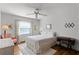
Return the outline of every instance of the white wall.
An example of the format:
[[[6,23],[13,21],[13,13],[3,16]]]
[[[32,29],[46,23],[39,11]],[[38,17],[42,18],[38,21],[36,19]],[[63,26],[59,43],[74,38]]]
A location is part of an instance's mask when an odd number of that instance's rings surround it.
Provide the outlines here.
[[[61,4],[63,5],[60,4],[56,5],[50,7],[52,8],[49,8],[44,11],[41,11],[49,16],[45,17],[41,17],[41,27],[40,25],[42,32],[42,34],[47,33],[48,33],[48,30],[46,28],[46,24],[52,24],[52,30],[49,32],[53,34],[53,32],[58,32],[56,33],[60,36],[65,36],[75,38],[78,40],[79,40],[78,31],[78,27],[79,27],[77,23],[78,22],[79,22],[78,18],[77,17],[77,13],[78,9],[77,11],[77,5],[75,4]],[[74,22],[75,23],[75,27],[71,29],[69,28],[65,28],[64,26],[66,22]],[[79,41],[78,43],[76,43],[75,49],[78,50],[79,50],[79,44],[78,46]]]
[[[10,31],[13,37],[15,35],[17,31],[15,30],[16,26],[15,28],[16,24],[14,23],[19,20],[27,21],[31,21],[32,23],[32,28],[33,26],[32,30],[33,28],[32,32],[34,32],[32,34],[34,35],[39,33],[39,30],[35,30],[35,26],[36,28],[38,26],[39,28],[40,23],[39,25],[39,21],[34,21],[37,20],[33,18],[36,18],[34,16],[36,15],[26,15],[33,12],[34,10],[34,8],[31,8],[26,5],[27,4],[21,3],[2,3],[1,5],[0,3],[1,12],[2,10],[1,15],[1,21],[2,19],[1,23],[4,24],[12,24],[13,28],[12,30],[8,31],[9,33]],[[23,38],[27,35],[22,35],[18,37],[20,38],[19,39],[23,40],[26,38]],[[3,35],[3,31],[1,31],[2,33]],[[17,15],[18,15],[18,16],[17,17]],[[28,17],[29,17],[29,18],[28,19]]]
[[[76,21],[77,25],[77,33],[76,34],[78,38],[79,39],[79,4],[77,4],[77,14],[76,12],[77,16],[77,23]],[[79,40],[78,41],[77,39],[75,48],[78,50],[79,50]]]
[[[0,28],[1,26],[1,8],[0,10]],[[0,29],[0,36],[1,34],[1,27]]]
[[[58,32],[56,33],[60,36],[66,36],[76,38],[78,39],[76,43],[75,49],[78,50],[79,50],[79,29],[78,31],[79,27],[79,19],[78,21],[79,17],[79,4],[53,4],[51,5],[50,3],[50,7],[45,6],[46,8],[43,7],[44,10],[41,10],[41,13],[47,14],[47,16],[40,16],[41,18],[40,26],[40,30],[42,34],[46,34],[50,32],[51,33],[53,34],[53,32]],[[7,23],[11,23],[14,27],[11,32],[13,33],[11,34],[15,34],[15,20],[14,22],[15,18],[17,20],[25,20],[30,18],[25,18],[27,15],[28,14],[34,11],[33,8],[29,8],[24,5],[26,4],[1,4],[0,7],[1,7],[3,11],[11,13],[18,15],[20,16],[16,16],[10,14],[4,13],[3,12],[1,16],[2,20],[1,18],[2,22],[0,23],[4,24]],[[67,28],[64,27],[64,26],[66,22],[74,22],[75,23],[75,27],[73,29]],[[50,31],[46,29],[46,24],[52,24],[52,29]],[[38,32],[39,31],[34,31],[33,30],[34,34]],[[38,21],[36,23],[32,23],[35,25]],[[23,17],[19,17],[21,16],[25,16]],[[31,17],[30,15],[29,17]],[[32,17],[34,17],[33,15]]]
[[[25,41],[24,40],[27,35],[17,35],[17,34],[18,32],[16,27],[17,25],[17,21],[27,21],[32,23],[32,27],[34,28],[35,26],[39,27],[40,24],[38,23],[41,21],[31,18],[29,18],[20,16],[9,14],[10,13],[1,12],[1,21],[2,19],[1,24],[11,24],[12,25],[12,29],[7,32],[11,33],[12,36],[16,35],[19,37],[17,38],[21,41]],[[35,30],[33,29],[31,35],[32,34],[39,34],[39,29]],[[2,30],[2,32],[3,32],[3,31]]]

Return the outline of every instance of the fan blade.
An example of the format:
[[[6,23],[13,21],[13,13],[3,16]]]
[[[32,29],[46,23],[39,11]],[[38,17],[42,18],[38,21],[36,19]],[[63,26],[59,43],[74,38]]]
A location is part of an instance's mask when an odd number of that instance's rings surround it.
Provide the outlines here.
[[[39,15],[47,16],[48,15],[44,14],[39,13]]]
[[[26,14],[29,15],[34,15],[34,13],[28,13],[30,14]]]

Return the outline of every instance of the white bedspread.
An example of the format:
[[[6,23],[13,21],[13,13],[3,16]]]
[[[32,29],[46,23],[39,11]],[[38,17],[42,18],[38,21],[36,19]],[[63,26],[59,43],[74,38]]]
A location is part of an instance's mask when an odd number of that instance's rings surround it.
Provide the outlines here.
[[[14,44],[11,38],[7,38],[3,39],[0,39],[0,48],[4,48],[12,46],[14,46]]]
[[[33,36],[28,36],[27,41],[26,39],[27,45],[27,47],[32,50],[35,54],[39,54],[43,53],[48,50],[48,49],[54,45],[55,45],[56,41],[56,39],[52,36],[54,35],[37,35]]]

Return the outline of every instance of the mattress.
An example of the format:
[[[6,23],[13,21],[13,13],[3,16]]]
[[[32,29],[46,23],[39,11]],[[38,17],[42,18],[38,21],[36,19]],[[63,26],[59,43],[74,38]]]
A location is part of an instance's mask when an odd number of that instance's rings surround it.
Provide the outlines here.
[[[46,51],[51,47],[56,44],[56,39],[52,36],[54,35],[37,35],[33,36],[28,36],[27,40],[26,43],[27,41],[27,46],[30,50],[36,54],[40,54],[45,52]]]

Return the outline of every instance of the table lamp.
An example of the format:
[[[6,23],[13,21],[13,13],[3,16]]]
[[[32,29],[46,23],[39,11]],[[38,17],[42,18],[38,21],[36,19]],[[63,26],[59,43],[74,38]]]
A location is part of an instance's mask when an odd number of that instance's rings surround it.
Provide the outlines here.
[[[13,27],[10,25],[5,24],[1,26],[2,30],[4,30],[4,34],[7,34],[7,30],[9,30]]]

